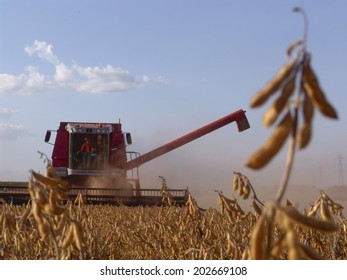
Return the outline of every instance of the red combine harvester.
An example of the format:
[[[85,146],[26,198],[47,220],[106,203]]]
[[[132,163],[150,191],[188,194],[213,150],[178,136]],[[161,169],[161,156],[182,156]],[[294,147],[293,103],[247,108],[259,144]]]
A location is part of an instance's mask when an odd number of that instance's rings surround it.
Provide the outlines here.
[[[52,165],[58,174],[69,182],[68,196],[72,199],[81,194],[89,203],[103,203],[132,205],[163,205],[162,196],[159,189],[141,189],[138,170],[139,166],[224,126],[236,120],[239,132],[245,130],[250,127],[244,110],[241,109],[235,112],[172,141],[143,155],[132,151],[127,151],[127,146],[132,145],[131,133],[123,132],[120,123],[94,123],[72,122],[61,122],[58,130],[48,130],[45,137],[45,142],[54,145],[52,156]],[[182,205],[188,200],[188,189],[168,189],[168,193],[176,205]],[[52,132],[56,132],[55,143],[49,143]]]

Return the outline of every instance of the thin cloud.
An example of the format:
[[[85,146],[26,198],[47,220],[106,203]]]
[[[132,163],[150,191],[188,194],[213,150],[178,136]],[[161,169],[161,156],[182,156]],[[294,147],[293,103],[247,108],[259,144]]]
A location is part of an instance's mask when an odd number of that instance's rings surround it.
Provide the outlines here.
[[[21,125],[0,123],[0,141],[6,140],[9,141],[13,141],[17,139],[22,137],[32,135]],[[12,109],[4,107],[0,107],[0,119],[8,120],[9,119],[14,115],[20,112],[20,110],[16,109]]]
[[[124,70],[120,68],[115,68],[110,65],[106,65],[108,66],[102,68],[96,67],[90,67],[84,68],[76,66],[74,68],[78,74],[80,81],[77,87],[77,91],[96,93],[106,93],[116,91],[126,91],[139,86],[144,83],[137,81],[129,72]]]
[[[36,41],[30,46],[26,46],[24,50],[28,55],[36,55],[42,60],[51,64],[54,68],[55,72],[53,76],[46,75],[39,72],[38,68],[31,65],[27,67],[25,72],[18,75],[6,74],[0,74],[0,94],[11,94],[30,95],[45,92],[53,92],[70,90],[88,93],[110,93],[126,91],[142,86],[151,81],[151,78],[145,75],[137,79],[130,73],[122,68],[109,65],[102,67],[82,67],[76,64],[69,67],[61,61],[53,52],[53,45],[49,44],[44,41]]]
[[[0,124],[0,140],[4,140],[11,141],[17,140],[19,138],[30,135],[30,134],[22,125],[10,124]]]
[[[26,46],[24,50],[30,55],[32,55],[36,54],[40,58],[55,65],[59,63],[59,61],[58,57],[53,54],[53,46],[49,44],[48,45],[45,41],[41,41],[35,40],[32,46]]]
[[[6,119],[8,119],[13,116],[13,115],[18,113],[20,111],[17,109],[12,109],[4,107],[0,107],[0,118],[8,120]]]

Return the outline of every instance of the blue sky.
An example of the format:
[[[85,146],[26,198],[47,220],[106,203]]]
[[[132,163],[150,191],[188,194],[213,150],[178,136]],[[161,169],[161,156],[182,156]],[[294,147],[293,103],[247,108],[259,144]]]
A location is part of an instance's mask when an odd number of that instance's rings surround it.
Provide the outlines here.
[[[321,186],[338,184],[337,157],[341,154],[347,161],[346,98],[347,1],[259,1],[255,0],[237,1],[128,1],[114,0],[66,1],[31,1],[0,0],[0,180],[26,180],[30,169],[43,170],[44,166],[37,151],[51,155],[52,147],[43,142],[46,129],[56,129],[61,121],[81,121],[112,122],[121,120],[124,130],[132,133],[134,143],[130,149],[143,153],[241,108],[246,110],[252,129],[239,134],[234,123],[142,166],[140,170],[143,188],[161,186],[157,176],[164,176],[171,187],[189,187],[193,192],[200,193],[215,189],[231,191],[232,171],[239,171],[247,175],[255,185],[264,188],[277,186],[283,171],[286,153],[286,148],[262,171],[252,171],[245,167],[248,156],[263,144],[272,130],[262,126],[261,118],[268,105],[258,109],[249,109],[249,100],[277,71],[286,62],[285,52],[290,43],[301,38],[303,33],[303,21],[301,15],[291,12],[294,6],[304,7],[309,18],[308,50],[313,56],[312,64],[329,99],[338,111],[339,121],[327,120],[317,113],[314,120],[314,137],[309,147],[297,153],[291,185]]]

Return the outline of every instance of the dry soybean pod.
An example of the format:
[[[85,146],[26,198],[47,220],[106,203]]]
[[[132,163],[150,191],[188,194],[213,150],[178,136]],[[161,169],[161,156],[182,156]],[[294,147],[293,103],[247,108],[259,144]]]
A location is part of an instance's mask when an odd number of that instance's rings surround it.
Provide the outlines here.
[[[64,216],[61,216],[61,219],[58,224],[54,230],[55,235],[58,236],[62,234],[65,227],[67,223],[67,219],[65,218],[65,214]]]
[[[47,194],[45,190],[41,185],[37,184],[35,184],[35,188],[33,188],[32,195],[33,200],[35,200],[35,201],[40,208],[43,209],[44,205],[45,205],[48,203],[48,199]]]
[[[262,210],[255,200],[253,200],[252,205],[255,211],[258,215],[261,215],[262,214]]]
[[[238,190],[238,194],[239,196],[243,196],[244,194],[245,189],[244,187],[245,183],[243,179],[241,177],[240,179],[240,184]]]
[[[320,214],[323,220],[326,221],[331,221],[332,219],[326,202],[322,200],[320,206]]]
[[[263,124],[267,127],[271,126],[276,120],[285,107],[290,97],[293,94],[295,87],[296,76],[295,76],[291,78],[291,79],[287,81],[283,87],[281,95],[275,99],[271,106],[265,113],[263,119]]]
[[[321,200],[320,200],[316,202],[308,213],[307,216],[310,217],[315,216],[317,212],[320,207]]]
[[[265,239],[266,239],[268,228],[266,218],[263,214],[258,220],[251,234],[250,243],[250,251],[251,259],[256,260],[262,259],[266,259],[265,253],[266,251],[265,247],[266,245]]]
[[[325,201],[330,202],[328,201],[333,202],[333,201],[324,191],[320,191],[321,196]]]
[[[236,173],[235,174],[234,172],[233,183],[233,191],[237,191],[239,186],[239,180],[240,182],[239,177]]]
[[[54,208],[57,205],[58,201],[57,195],[55,191],[52,189],[51,188],[49,195],[49,202]]]
[[[304,244],[301,244],[299,245],[302,250],[306,259],[315,260],[323,260],[322,256],[319,255],[313,248],[309,246]]]
[[[46,167],[46,171],[45,176],[50,178],[61,179],[58,175],[55,170],[51,164],[52,163],[48,163]]]
[[[344,208],[342,205],[334,202],[332,206],[334,210],[343,210]]]
[[[248,198],[250,194],[250,189],[248,181],[247,180],[243,186],[244,190],[243,199],[246,199],[244,200],[248,199]]]
[[[279,207],[276,208],[285,213],[287,217],[291,219],[293,223],[298,223],[303,226],[311,229],[315,229],[324,232],[333,232],[339,229],[338,228],[333,222],[328,221],[324,221],[314,218],[303,215],[293,208],[286,208],[278,206]]]
[[[302,110],[304,121],[309,123],[313,121],[312,120],[314,115],[314,107],[312,101],[305,90],[304,86],[303,88],[303,103]]]
[[[293,70],[294,69],[296,69],[297,62],[297,58],[285,65],[278,71],[277,75],[268,82],[265,87],[261,90],[251,99],[250,104],[251,107],[258,107],[260,106],[268,100],[268,98],[272,96],[281,86],[284,80],[289,77]]]
[[[82,225],[77,221],[73,221],[72,225],[73,227],[74,238],[76,246],[79,250],[82,250],[84,245],[84,241]]]
[[[277,153],[283,145],[288,137],[291,131],[292,127],[292,119],[290,111],[283,117],[283,118],[279,124],[275,129],[272,134],[261,148],[253,154],[251,156],[248,161],[246,165],[250,168],[255,169],[259,169],[265,166]]]
[[[45,240],[48,236],[50,232],[49,227],[50,225],[44,220],[42,220],[42,223],[39,223],[37,224],[39,233],[40,233],[42,240]]]
[[[58,216],[64,214],[66,211],[66,209],[57,205],[54,206],[50,204],[46,204],[43,209],[47,215],[53,216],[58,215]]]
[[[24,213],[20,216],[19,221],[20,222],[22,222],[26,220],[32,212],[32,208],[27,206],[25,209]]]
[[[299,149],[301,149],[306,148],[309,143],[311,139],[312,133],[312,127],[311,123],[305,122],[301,125],[301,126],[298,132],[297,137],[298,145]]]
[[[291,260],[303,259],[303,257],[300,250],[296,236],[296,235],[293,229],[287,227],[285,237],[287,246],[288,248],[288,259]]]
[[[52,163],[48,163],[46,169],[46,177],[54,179],[61,183],[59,187],[67,188],[68,187],[68,183],[67,181],[62,179],[57,173],[56,171],[51,164]]]
[[[304,88],[306,92],[311,99],[314,105],[319,109],[321,113],[327,117],[335,119],[339,118],[338,117],[336,112],[332,105],[330,104],[326,98],[324,93],[320,86],[319,81],[310,65],[309,61],[307,62],[306,62],[303,68],[302,79]]]
[[[65,187],[67,186],[67,182],[61,179],[47,177],[35,172],[36,171],[32,171],[32,174],[34,178],[42,184],[48,187],[54,187],[61,186]]]
[[[64,190],[60,187],[56,187],[55,189],[54,187],[54,191],[56,192],[57,197],[61,200],[67,200],[68,198],[68,197]]]
[[[303,87],[303,95],[304,97],[302,109],[303,119],[304,121],[298,131],[297,136],[298,145],[299,149],[302,149],[308,146],[312,136],[312,121],[314,113],[314,107],[312,102],[305,89],[305,87]]]
[[[69,246],[70,246],[74,238],[74,230],[72,225],[70,223],[70,225],[64,240],[63,241],[61,246],[64,250],[65,249]]]

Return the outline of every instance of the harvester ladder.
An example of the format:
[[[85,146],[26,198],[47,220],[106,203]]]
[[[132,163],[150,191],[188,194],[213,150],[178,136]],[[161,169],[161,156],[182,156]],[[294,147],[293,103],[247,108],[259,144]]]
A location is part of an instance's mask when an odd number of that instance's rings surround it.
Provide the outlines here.
[[[135,186],[135,192],[136,196],[140,196],[141,194],[140,182],[139,177],[139,171],[138,167],[135,167],[127,171],[127,179],[130,181],[134,182]],[[139,157],[140,155],[140,153],[133,151],[127,151],[127,158],[128,162],[133,160]]]

